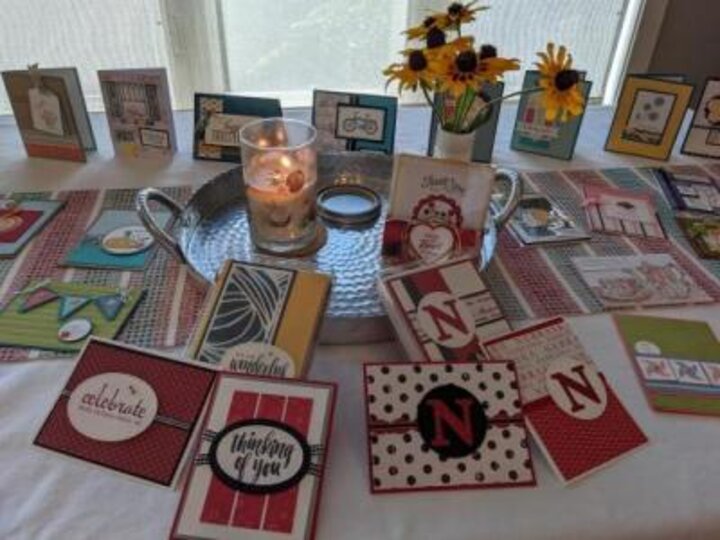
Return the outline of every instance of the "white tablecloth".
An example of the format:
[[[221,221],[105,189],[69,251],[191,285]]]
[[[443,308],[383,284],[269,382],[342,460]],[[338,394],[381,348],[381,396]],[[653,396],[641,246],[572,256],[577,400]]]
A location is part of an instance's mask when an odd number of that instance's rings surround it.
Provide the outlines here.
[[[319,540],[416,539],[458,540],[501,539],[720,539],[720,483],[720,420],[658,413],[649,408],[607,315],[572,319],[573,325],[590,352],[652,442],[648,447],[568,489],[558,482],[536,448],[532,448],[538,479],[537,488],[370,496],[369,492],[360,368],[364,361],[400,360],[403,354],[394,343],[346,347],[319,347],[310,375],[312,379],[337,381],[340,390],[317,533]],[[73,361],[59,360],[0,365],[0,539],[87,540],[166,538],[180,494],[137,483],[30,447],[31,439],[72,367]],[[26,158],[11,120],[0,118],[0,191],[199,183],[229,166],[190,159],[190,115],[182,112],[178,116],[181,150],[172,161],[124,161],[113,158],[103,117],[93,118],[101,149],[86,165]],[[495,153],[498,164],[529,169],[584,167],[635,166],[651,162],[601,151],[610,121],[609,110],[589,110],[574,162],[566,163],[509,151],[509,135],[514,112],[511,107],[503,113]],[[427,111],[403,110],[400,118],[399,149],[422,152],[425,148]],[[672,316],[705,319],[720,333],[720,309],[713,305],[672,310]],[[691,158],[675,155],[672,162],[696,162]]]

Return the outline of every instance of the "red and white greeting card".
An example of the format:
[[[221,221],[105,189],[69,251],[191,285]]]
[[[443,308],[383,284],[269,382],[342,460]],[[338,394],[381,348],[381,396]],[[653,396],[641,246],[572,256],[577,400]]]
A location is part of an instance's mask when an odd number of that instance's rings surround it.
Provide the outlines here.
[[[211,398],[193,463],[190,469],[170,538],[185,539],[306,539],[313,538],[335,398],[335,385],[280,379],[266,379],[234,374],[224,374],[219,377]]]
[[[665,238],[665,233],[659,220],[651,194],[591,184],[586,184],[583,189],[584,195],[584,204],[587,218],[592,230],[602,232],[653,238]]]
[[[510,331],[510,327],[494,298],[484,283],[474,259],[460,259],[447,262],[399,271],[381,279],[379,283],[381,295],[389,316],[410,359],[414,361],[469,361],[483,358],[481,342]]]
[[[444,365],[433,363],[365,364],[364,371],[371,489],[373,493],[451,489],[535,486],[535,479],[516,375],[513,362],[462,362]]]
[[[34,440],[34,445],[139,479],[164,486],[175,486],[194,435],[197,431],[201,414],[217,374],[213,369],[92,337],[82,351],[75,367]]]
[[[567,483],[575,481],[647,444],[647,437],[629,414],[604,377],[598,370],[567,322],[559,317],[534,326],[499,337],[483,344],[490,359],[514,359],[524,402],[524,413],[530,430],[551,465],[561,479]]]

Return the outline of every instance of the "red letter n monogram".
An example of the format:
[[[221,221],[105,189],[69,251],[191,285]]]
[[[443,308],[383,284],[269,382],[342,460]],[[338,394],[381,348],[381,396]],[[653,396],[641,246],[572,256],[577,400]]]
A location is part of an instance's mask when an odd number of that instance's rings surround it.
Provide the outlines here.
[[[442,448],[450,444],[445,434],[445,426],[447,426],[468,446],[472,445],[474,437],[471,410],[473,403],[472,399],[458,399],[454,402],[461,407],[462,413],[462,417],[457,416],[443,401],[436,399],[429,399],[426,404],[432,409],[434,429],[434,437],[430,446]]]
[[[589,381],[584,371],[585,366],[577,365],[570,370],[577,374],[582,381],[575,380],[562,373],[553,373],[550,377],[556,381],[564,391],[570,402],[572,407],[572,412],[576,412],[585,408],[585,406],[579,403],[575,398],[575,394],[579,394],[592,401],[598,404],[602,403],[602,399],[597,393]]]
[[[431,318],[439,332],[438,340],[443,341],[453,337],[445,331],[445,327],[441,323],[451,326],[463,334],[468,334],[469,331],[457,309],[456,304],[457,300],[453,299],[449,299],[442,303],[453,313],[451,313],[441,310],[432,305],[426,305],[422,308]]]

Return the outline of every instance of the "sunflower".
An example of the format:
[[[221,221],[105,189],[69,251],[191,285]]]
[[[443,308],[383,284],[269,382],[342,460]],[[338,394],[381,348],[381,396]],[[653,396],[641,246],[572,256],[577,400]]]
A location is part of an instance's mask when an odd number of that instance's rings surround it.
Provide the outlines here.
[[[483,80],[480,76],[478,70],[479,62],[476,54],[473,49],[466,49],[453,56],[446,56],[439,58],[438,65],[440,91],[447,92],[456,98],[463,94],[468,87],[473,88],[477,87]]]
[[[454,58],[459,54],[465,50],[472,49],[474,42],[474,38],[470,36],[461,36],[463,37],[458,37],[442,46],[425,50],[426,55],[431,61],[446,58]]]
[[[420,25],[410,28],[404,32],[409,39],[424,39],[429,31],[434,28],[442,30],[446,29],[449,24],[449,20],[447,14],[443,13],[435,13],[426,17]]]
[[[542,61],[535,64],[540,72],[540,78],[539,85],[542,90],[541,102],[544,108],[547,122],[553,122],[557,119],[564,123],[570,117],[580,115],[583,111],[585,101],[579,87],[580,77],[579,73],[572,68],[572,58],[564,46],[560,46],[556,55],[554,43],[548,43],[546,52],[537,53]]]
[[[486,82],[496,82],[504,76],[505,72],[519,70],[520,66],[519,60],[515,58],[506,58],[494,56],[484,58],[481,52],[478,56],[478,73],[480,78]]]
[[[489,9],[489,6],[476,6],[479,0],[474,0],[466,4],[459,2],[454,2],[447,8],[447,18],[449,22],[449,25],[456,26],[474,21],[477,12]]]
[[[432,63],[423,50],[417,49],[403,51],[407,60],[403,63],[394,63],[382,72],[388,79],[386,86],[397,80],[399,83],[398,87],[400,94],[405,87],[415,91],[419,85],[429,86],[433,78],[434,74],[431,67]]]

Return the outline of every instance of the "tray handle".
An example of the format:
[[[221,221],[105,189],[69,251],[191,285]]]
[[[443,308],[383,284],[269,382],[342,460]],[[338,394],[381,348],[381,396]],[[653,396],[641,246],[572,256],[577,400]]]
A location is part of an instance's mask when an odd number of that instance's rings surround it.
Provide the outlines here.
[[[154,201],[169,209],[173,215],[175,219],[180,218],[183,212],[183,208],[173,199],[161,191],[155,188],[145,188],[138,192],[136,199],[136,210],[143,225],[163,249],[164,249],[179,260],[182,264],[186,264],[186,259],[179,244],[176,239],[163,229],[157,222],[153,216],[148,203]]]
[[[515,171],[510,169],[500,168],[496,170],[496,181],[500,179],[507,181],[510,185],[510,193],[504,206],[493,217],[498,230],[504,225],[514,212],[523,194],[523,186],[521,176]]]

